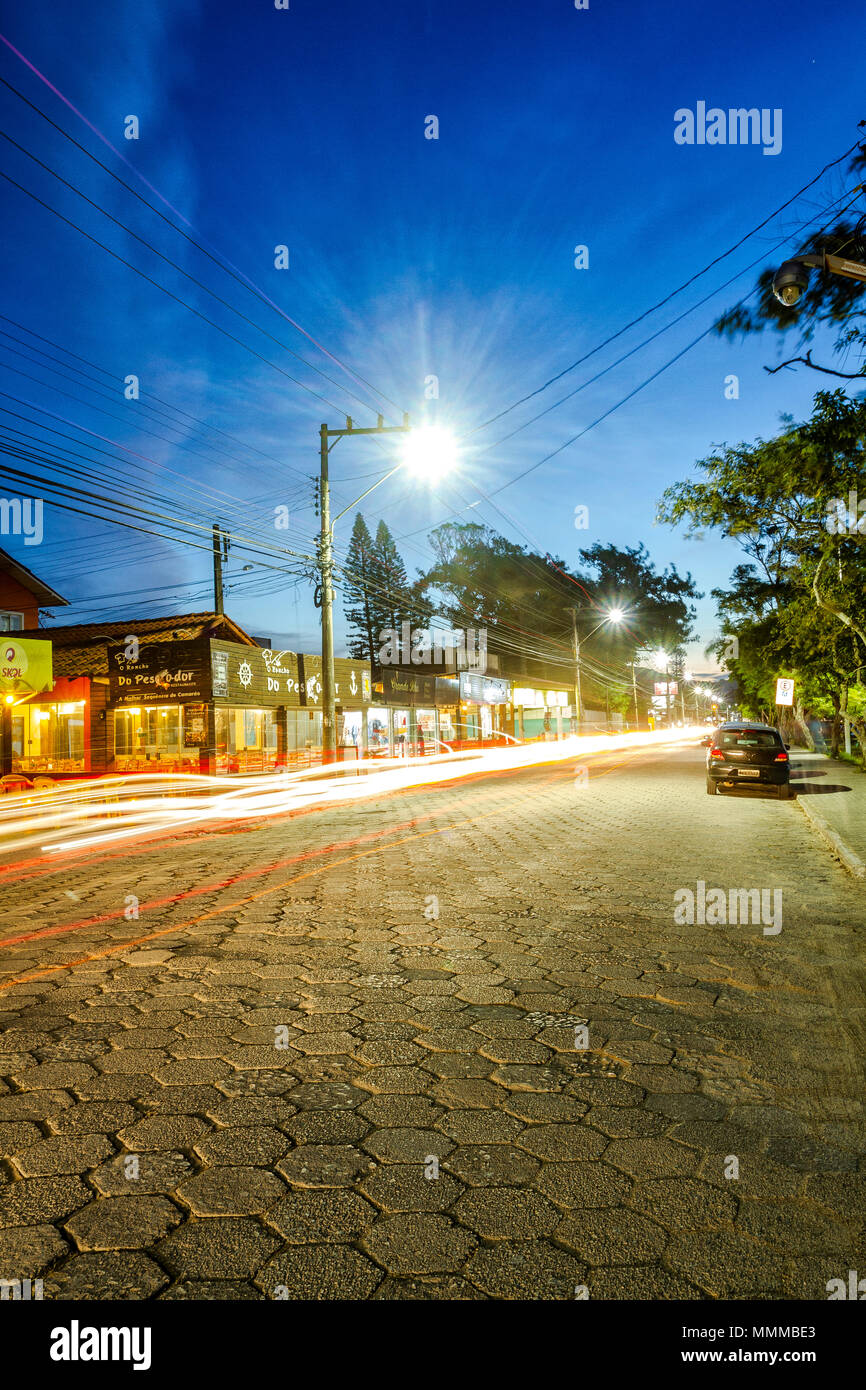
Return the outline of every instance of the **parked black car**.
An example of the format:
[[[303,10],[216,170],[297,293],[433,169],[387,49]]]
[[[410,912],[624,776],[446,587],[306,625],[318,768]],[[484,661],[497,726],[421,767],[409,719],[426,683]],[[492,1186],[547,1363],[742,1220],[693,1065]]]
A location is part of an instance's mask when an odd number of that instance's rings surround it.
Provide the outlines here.
[[[704,741],[708,748],[706,762],[707,769],[706,788],[708,794],[714,795],[723,789],[735,789],[739,786],[772,786],[777,788],[777,795],[781,800],[792,796],[788,751],[777,729],[761,723],[730,722],[722,725]]]

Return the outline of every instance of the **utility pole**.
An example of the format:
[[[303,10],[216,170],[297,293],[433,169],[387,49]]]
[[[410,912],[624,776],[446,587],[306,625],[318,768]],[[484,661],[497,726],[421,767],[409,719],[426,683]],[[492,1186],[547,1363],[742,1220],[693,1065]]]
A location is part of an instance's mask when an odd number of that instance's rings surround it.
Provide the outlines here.
[[[577,626],[577,610],[572,607],[571,612],[573,631],[573,642],[575,662],[575,684],[577,727],[578,734],[582,717],[582,706],[580,676],[580,644]]]
[[[349,508],[344,509],[331,523],[329,495],[329,452],[334,445],[329,444],[329,437],[336,441],[345,436],[408,432],[410,428],[408,414],[404,413],[402,426],[384,426],[384,416],[379,414],[376,427],[355,428],[351,417],[346,417],[346,428],[329,428],[325,422],[320,425],[320,514],[321,521],[318,552],[321,598],[322,630],[322,699],[323,721],[323,764],[336,762],[336,698],[334,666],[333,617],[333,526]],[[399,464],[354,501],[353,507],[403,465]]]
[[[636,663],[634,660],[632,663],[633,686],[633,690],[635,717],[635,728],[639,728],[639,716],[636,683]]]
[[[223,559],[227,558],[228,544],[228,537],[222,533],[219,525],[215,523],[213,527],[213,566],[214,588],[214,611],[219,614],[224,613],[224,604],[222,566]]]

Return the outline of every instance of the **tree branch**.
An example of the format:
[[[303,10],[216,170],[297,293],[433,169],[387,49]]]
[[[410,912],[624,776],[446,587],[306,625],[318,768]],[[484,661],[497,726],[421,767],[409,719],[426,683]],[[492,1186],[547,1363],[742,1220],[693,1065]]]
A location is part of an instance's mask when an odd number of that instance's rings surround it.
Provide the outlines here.
[[[857,379],[866,376],[866,368],[854,373],[848,373],[824,367],[811,361],[811,349],[806,352],[805,356],[799,356],[793,357],[773,368],[764,366],[764,370],[771,375],[796,363],[801,363],[816,371],[844,379]]]

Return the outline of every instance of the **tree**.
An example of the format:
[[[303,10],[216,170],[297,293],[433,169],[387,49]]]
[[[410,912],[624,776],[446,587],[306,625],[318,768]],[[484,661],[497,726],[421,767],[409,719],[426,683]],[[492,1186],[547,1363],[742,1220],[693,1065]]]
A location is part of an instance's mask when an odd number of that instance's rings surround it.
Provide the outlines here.
[[[775,298],[771,290],[778,263],[761,271],[756,286],[758,298],[755,308],[745,308],[745,301],[723,314],[715,324],[717,333],[730,337],[759,334],[769,326],[782,335],[797,334],[797,348],[805,347],[819,327],[826,326],[838,330],[833,351],[843,362],[851,351],[862,359],[866,353],[866,316],[863,283],[828,272],[812,271],[808,287],[795,306],[785,306]],[[832,226],[805,239],[793,254],[829,252],[862,262],[866,258],[866,239],[864,235],[864,218],[854,219],[844,213]],[[809,350],[767,370],[773,372],[797,363],[828,375],[851,378],[866,375],[866,361],[853,373],[814,363]],[[849,161],[846,182],[860,183],[866,170],[866,145],[860,145]]]
[[[378,648],[378,639],[377,570],[373,539],[360,511],[355,518],[349,544],[346,562],[343,568],[345,579],[343,587],[344,597],[344,611],[349,627],[349,654],[356,659],[373,659]]]
[[[385,521],[381,520],[377,528],[373,549],[373,554],[379,592],[376,601],[376,610],[381,616],[380,630],[386,628],[398,630],[404,618],[411,620],[412,604],[405,565],[398,551],[392,534]]]
[[[860,614],[866,583],[866,560],[857,491],[866,485],[866,404],[839,391],[817,393],[811,419],[796,425],[788,419],[777,438],[723,448],[697,464],[703,479],[679,483],[666,491],[659,506],[660,521],[714,527],[741,544],[751,563],[736,569],[731,591],[716,591],[722,617],[736,625],[741,657],[731,667],[745,683],[750,698],[766,698],[758,675],[762,660],[766,674],[786,663],[801,673],[800,694],[828,694],[836,713],[834,743],[846,708],[852,672],[866,659],[866,634]]]

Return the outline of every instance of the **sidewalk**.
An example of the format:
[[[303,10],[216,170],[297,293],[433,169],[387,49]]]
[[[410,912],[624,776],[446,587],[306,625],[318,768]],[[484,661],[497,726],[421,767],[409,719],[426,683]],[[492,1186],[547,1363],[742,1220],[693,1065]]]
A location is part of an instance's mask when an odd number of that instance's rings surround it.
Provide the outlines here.
[[[834,855],[857,877],[866,877],[866,775],[852,764],[830,758],[823,754],[796,749],[791,751],[791,781],[797,795],[797,804]]]

